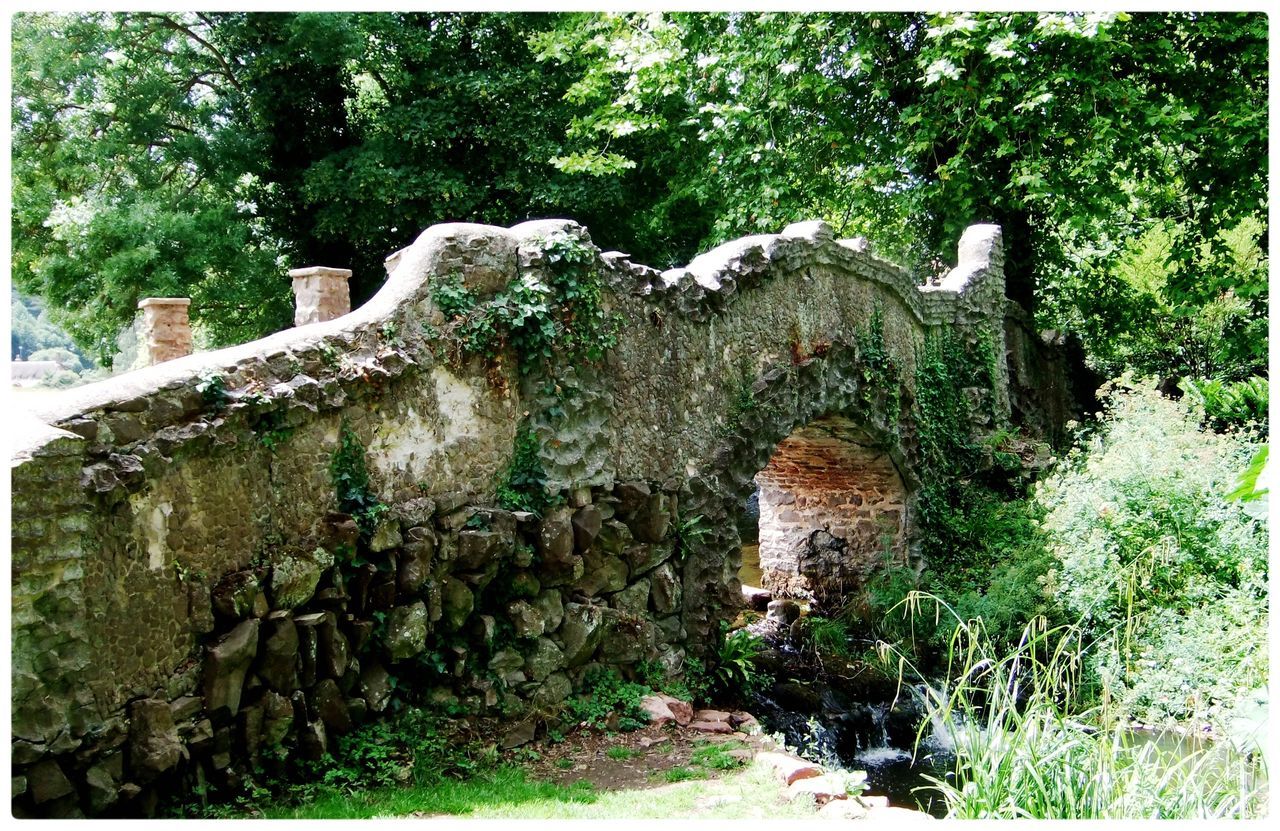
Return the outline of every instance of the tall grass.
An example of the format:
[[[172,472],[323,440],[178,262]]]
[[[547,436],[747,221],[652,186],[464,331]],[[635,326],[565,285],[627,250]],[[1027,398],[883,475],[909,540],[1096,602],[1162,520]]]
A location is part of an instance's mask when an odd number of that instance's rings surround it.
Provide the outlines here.
[[[934,788],[945,801],[950,818],[1155,819],[1249,818],[1265,815],[1268,801],[1264,758],[1236,753],[1225,741],[1170,751],[1136,733],[1116,717],[1104,688],[1098,704],[1079,708],[1085,648],[1078,626],[1046,626],[1042,617],[1028,625],[1015,649],[998,655],[979,619],[966,621],[958,619],[947,653],[947,684],[943,692],[925,697],[932,728],[955,746],[954,770],[944,778],[930,777]],[[934,615],[956,616],[946,602],[918,591],[903,601],[911,614],[922,614],[930,604]],[[885,657],[897,660],[903,676],[916,671],[908,656],[888,644],[882,645]]]

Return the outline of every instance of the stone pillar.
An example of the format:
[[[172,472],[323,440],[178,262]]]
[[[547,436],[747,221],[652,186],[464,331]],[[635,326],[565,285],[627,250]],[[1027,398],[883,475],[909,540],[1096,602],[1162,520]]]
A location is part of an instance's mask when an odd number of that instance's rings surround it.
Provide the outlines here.
[[[190,298],[146,298],[138,302],[138,306],[143,312],[141,346],[146,364],[152,365],[191,354],[193,345],[189,316]]]
[[[350,312],[351,305],[348,281],[352,274],[351,270],[315,266],[288,271],[295,297],[295,327],[334,319]]]

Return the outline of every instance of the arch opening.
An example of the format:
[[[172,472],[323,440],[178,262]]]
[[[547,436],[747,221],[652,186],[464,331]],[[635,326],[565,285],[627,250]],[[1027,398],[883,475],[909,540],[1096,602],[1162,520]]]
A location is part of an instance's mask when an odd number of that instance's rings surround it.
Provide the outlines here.
[[[872,433],[844,416],[824,415],[795,429],[778,444],[768,462],[755,476],[758,523],[757,552],[744,551],[743,583],[760,585],[777,597],[794,597],[833,604],[859,590],[877,569],[908,563],[909,490],[888,449],[878,442]]]

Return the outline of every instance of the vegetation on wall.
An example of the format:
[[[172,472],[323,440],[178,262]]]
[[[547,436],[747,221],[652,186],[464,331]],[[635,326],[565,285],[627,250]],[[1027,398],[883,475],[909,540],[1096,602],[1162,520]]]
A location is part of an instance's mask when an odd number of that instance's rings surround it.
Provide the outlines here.
[[[479,298],[464,285],[460,276],[445,277],[433,288],[432,299],[446,320],[440,333],[460,357],[480,356],[492,365],[500,362],[507,349],[513,351],[523,375],[547,371],[555,363],[597,362],[616,341],[616,323],[602,305],[602,286],[593,248],[566,232],[551,232],[540,242],[546,263],[545,269],[526,271],[491,297]]]
[[[363,536],[367,537],[373,534],[381,517],[390,509],[379,499],[372,489],[365,461],[365,448],[359,437],[345,421],[340,430],[339,445],[330,462],[330,474],[336,493],[339,509],[353,517]]]

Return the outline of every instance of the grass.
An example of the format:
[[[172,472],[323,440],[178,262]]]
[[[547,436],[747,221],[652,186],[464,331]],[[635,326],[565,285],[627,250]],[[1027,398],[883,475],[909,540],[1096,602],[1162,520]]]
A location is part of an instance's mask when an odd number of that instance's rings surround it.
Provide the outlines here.
[[[424,786],[376,789],[349,794],[331,793],[300,806],[271,808],[262,813],[268,819],[323,819],[407,816],[458,816],[493,819],[658,819],[683,817],[717,819],[813,818],[813,808],[802,801],[784,803],[774,772],[758,763],[720,778],[685,781],[653,788],[604,792],[593,790],[586,782],[565,786],[531,780],[521,768],[508,766],[465,780],[447,780]]]
[[[611,747],[606,750],[606,756],[611,759],[617,761],[626,761],[639,755],[635,750],[621,745],[617,745]]]

